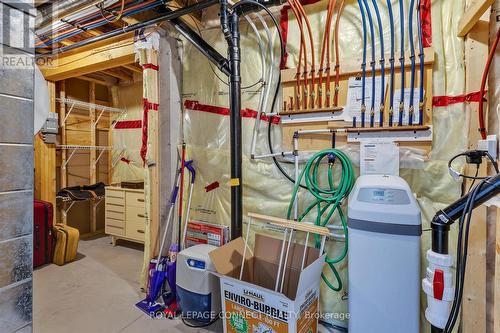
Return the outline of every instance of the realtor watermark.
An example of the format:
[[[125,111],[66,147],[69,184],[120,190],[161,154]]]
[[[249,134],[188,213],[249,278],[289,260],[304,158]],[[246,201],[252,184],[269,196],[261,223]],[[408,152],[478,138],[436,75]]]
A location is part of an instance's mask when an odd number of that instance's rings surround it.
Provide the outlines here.
[[[307,319],[311,319],[329,322],[332,321],[345,321],[350,319],[350,313],[346,312],[321,313],[315,312],[306,312],[308,311],[300,313],[290,312],[288,314],[289,318],[298,319],[303,317]],[[225,319],[230,319],[233,314],[234,313],[229,311],[217,313],[212,311],[184,311],[182,314],[183,318],[189,320],[207,322],[215,320],[216,318]],[[247,310],[249,311],[244,311],[238,312],[244,319],[260,319],[264,314],[254,311]],[[171,318],[171,315],[166,312],[158,311],[158,312],[149,314],[154,319]]]
[[[2,1],[2,5],[0,5],[0,17],[2,21],[0,25],[0,69],[28,70],[33,69],[34,65],[43,66],[53,66],[56,58],[52,56],[35,56],[36,45],[35,38],[35,20],[36,12],[33,6],[23,1],[12,1]]]

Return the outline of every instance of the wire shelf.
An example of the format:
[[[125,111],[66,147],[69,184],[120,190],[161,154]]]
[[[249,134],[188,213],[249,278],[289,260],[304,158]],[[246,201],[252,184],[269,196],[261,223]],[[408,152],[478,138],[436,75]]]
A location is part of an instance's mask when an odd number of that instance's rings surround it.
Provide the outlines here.
[[[110,150],[114,148],[111,146],[93,146],[73,145],[58,145],[56,146],[58,149],[73,150]]]
[[[124,110],[116,108],[101,105],[92,103],[84,102],[79,100],[64,98],[56,98],[56,101],[69,105],[73,108],[74,107],[81,109],[85,109],[88,110],[93,109],[97,111],[100,111],[114,113],[122,113]]]

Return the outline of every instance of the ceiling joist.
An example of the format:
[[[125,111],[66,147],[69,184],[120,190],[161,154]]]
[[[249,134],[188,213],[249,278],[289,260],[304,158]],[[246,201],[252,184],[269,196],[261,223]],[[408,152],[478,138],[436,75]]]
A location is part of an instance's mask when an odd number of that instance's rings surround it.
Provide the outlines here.
[[[77,77],[86,75],[90,73],[107,70],[116,67],[131,64],[135,62],[135,51],[133,43],[133,38],[132,40],[113,43],[100,49],[82,51],[76,54],[64,55],[53,58],[52,63],[47,62],[48,64],[40,68],[46,80],[57,81],[67,79],[73,77]]]

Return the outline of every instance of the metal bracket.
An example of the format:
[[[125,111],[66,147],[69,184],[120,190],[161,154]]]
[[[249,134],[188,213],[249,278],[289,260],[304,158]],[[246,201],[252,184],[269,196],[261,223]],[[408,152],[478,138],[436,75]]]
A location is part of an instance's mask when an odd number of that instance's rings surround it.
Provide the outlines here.
[[[74,107],[76,103],[76,101],[73,101],[70,107],[70,108],[66,114],[64,120],[63,119],[63,124],[65,124]]]
[[[66,167],[76,152],[77,149],[72,149],[72,152],[71,153],[64,163],[63,162],[62,168],[65,169],[66,169]]]

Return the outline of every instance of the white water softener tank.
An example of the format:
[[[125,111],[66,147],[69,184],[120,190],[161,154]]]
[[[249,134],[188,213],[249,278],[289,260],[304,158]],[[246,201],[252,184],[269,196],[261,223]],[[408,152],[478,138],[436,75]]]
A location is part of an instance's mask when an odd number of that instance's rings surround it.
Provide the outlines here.
[[[349,287],[349,333],[419,333],[420,297],[420,262],[421,212],[408,184],[401,177],[382,175],[365,175],[359,177],[349,197],[348,208],[348,238],[349,244],[348,265]]]

